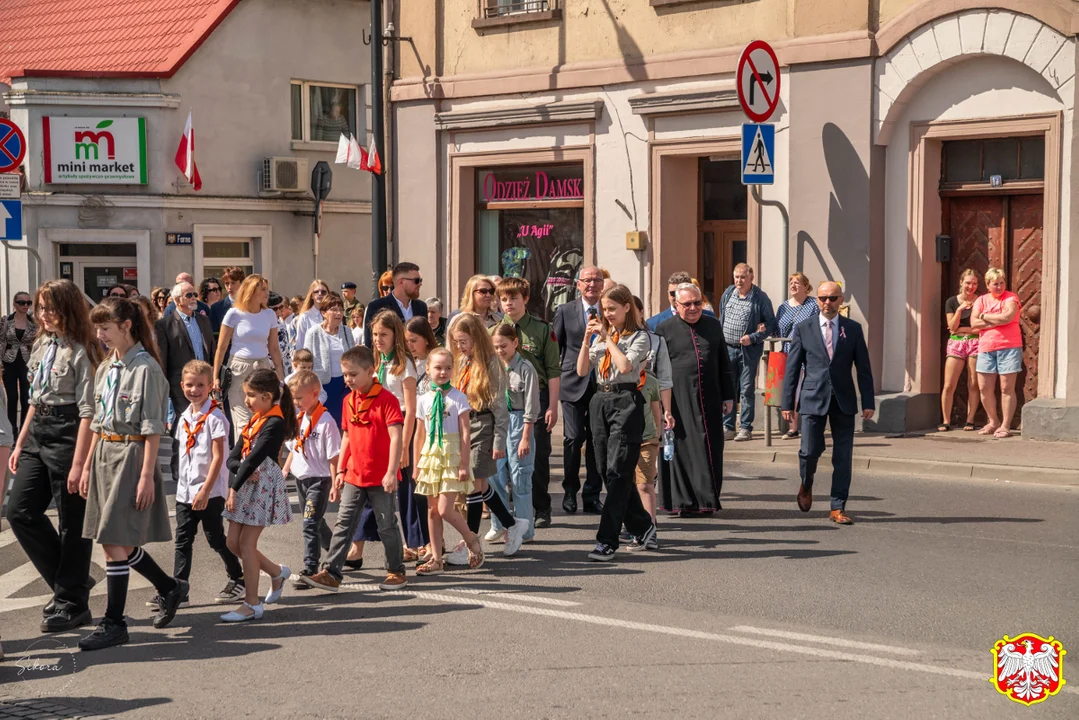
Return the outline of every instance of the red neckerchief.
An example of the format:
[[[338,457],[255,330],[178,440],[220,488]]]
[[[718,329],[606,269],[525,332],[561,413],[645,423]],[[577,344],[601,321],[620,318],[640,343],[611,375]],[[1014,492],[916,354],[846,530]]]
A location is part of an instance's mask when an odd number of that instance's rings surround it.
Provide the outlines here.
[[[214,411],[220,407],[217,401],[212,400],[209,408],[206,413],[199,417],[193,429],[190,428],[186,416],[183,420],[184,429],[187,433],[187,437],[185,449],[185,456],[189,455],[196,443],[198,434],[202,431],[207,419]]]
[[[279,405],[274,405],[272,409],[264,414],[255,414],[243,429],[241,434],[243,446],[242,451],[242,457],[246,458],[250,454],[253,442],[261,430],[267,419],[271,417],[284,418]]]
[[[310,421],[307,429],[298,436],[295,442],[295,450],[299,452],[306,458],[304,446],[311,433],[326,409],[320,402],[310,416]],[[302,421],[305,413],[302,412],[298,414],[297,421],[298,425],[302,427]]]
[[[348,402],[349,414],[350,422],[355,425],[366,425],[371,422],[364,417],[370,408],[375,398],[382,390],[382,386],[376,381],[363,398],[358,408],[356,406],[356,398],[362,394],[357,391],[353,391],[350,395]]]
[[[609,348],[607,348],[601,361],[599,366],[601,379],[607,379],[610,375],[612,361]],[[638,390],[643,389],[646,378],[646,372],[642,369],[640,373],[639,381],[637,386]],[[611,334],[611,339],[616,345],[620,338],[620,331],[613,331]]]
[[[471,376],[471,360],[467,360],[460,372],[455,387],[463,393],[467,393],[470,384]]]

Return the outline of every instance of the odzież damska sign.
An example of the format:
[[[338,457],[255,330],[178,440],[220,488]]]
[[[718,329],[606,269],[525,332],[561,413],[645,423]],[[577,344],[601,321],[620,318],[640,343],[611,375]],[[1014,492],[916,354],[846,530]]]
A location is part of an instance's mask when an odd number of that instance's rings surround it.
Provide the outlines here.
[[[45,182],[51,184],[147,184],[146,139],[145,118],[42,117]]]
[[[500,202],[537,202],[557,200],[580,200],[584,198],[583,169],[579,166],[538,169],[515,169],[480,171],[478,180],[480,196],[485,203]]]

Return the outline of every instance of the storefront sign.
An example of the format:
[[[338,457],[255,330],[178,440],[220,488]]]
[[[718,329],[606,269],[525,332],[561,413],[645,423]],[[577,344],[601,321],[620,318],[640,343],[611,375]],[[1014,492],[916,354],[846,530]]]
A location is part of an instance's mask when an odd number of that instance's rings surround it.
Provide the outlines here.
[[[97,288],[108,288],[117,284],[117,276],[113,275],[99,275],[96,279]]]
[[[166,232],[166,246],[185,245],[193,245],[193,233],[173,232]]]
[[[137,281],[138,275],[137,268],[131,267],[124,267],[123,270],[123,279],[125,282],[132,281]]]
[[[146,144],[146,127],[144,118],[82,118],[45,116],[43,120],[45,183],[54,184],[147,184]]]
[[[584,188],[581,166],[566,168],[554,168],[547,170],[524,171],[518,170],[496,171],[487,171],[481,178],[481,191],[484,202],[565,200],[570,199],[579,200],[584,198]]]
[[[541,238],[547,237],[554,228],[553,224],[548,223],[540,225],[521,225],[517,234],[517,238],[524,238],[528,237]]]

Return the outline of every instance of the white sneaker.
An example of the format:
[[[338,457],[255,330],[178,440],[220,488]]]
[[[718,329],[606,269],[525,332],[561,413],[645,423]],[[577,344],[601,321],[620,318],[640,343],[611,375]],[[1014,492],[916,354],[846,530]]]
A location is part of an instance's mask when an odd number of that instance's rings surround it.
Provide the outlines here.
[[[739,429],[737,433],[734,438],[734,441],[739,442],[748,441],[752,439],[752,433],[750,430],[742,428],[744,429]]]
[[[443,554],[443,559],[448,565],[463,566],[468,566],[469,562],[469,557],[467,545],[462,539],[453,551],[448,552]]]
[[[497,530],[492,527],[485,535],[483,539],[489,543],[501,543],[506,542],[507,530]]]
[[[530,524],[529,520],[516,519],[515,525],[508,529],[506,543],[503,553],[504,556],[509,557],[517,553],[523,542],[524,536],[528,531]]]

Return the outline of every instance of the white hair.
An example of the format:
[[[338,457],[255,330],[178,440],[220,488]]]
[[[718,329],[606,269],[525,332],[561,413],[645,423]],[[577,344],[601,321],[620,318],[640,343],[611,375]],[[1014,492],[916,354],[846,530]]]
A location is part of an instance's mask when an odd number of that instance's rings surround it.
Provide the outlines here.
[[[678,285],[675,290],[675,297],[677,298],[679,293],[683,291],[692,291],[696,297],[703,300],[703,295],[700,288],[692,283],[688,282],[685,282]]]
[[[194,286],[193,284],[185,281],[176,284],[171,291],[171,295],[174,299],[178,299],[182,298],[183,294],[183,286],[186,284]]]

